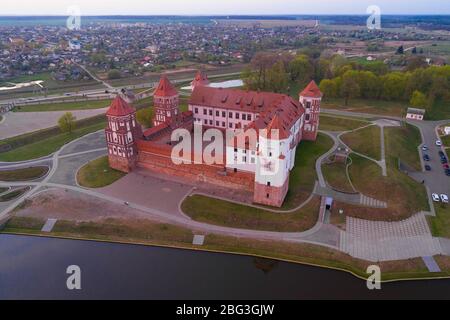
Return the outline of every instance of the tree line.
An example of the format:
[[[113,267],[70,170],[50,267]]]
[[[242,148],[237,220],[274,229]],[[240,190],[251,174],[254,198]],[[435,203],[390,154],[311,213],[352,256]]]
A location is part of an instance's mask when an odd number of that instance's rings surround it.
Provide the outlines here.
[[[285,53],[259,53],[254,56],[249,65],[243,72],[242,76],[246,88],[250,90],[258,90],[285,93],[289,93],[292,87],[300,89],[313,79],[318,83],[326,99],[343,98],[347,105],[351,99],[358,98],[397,101],[409,101],[413,106],[426,108],[432,106],[437,100],[450,101],[450,66],[428,66],[424,57],[414,56],[403,71],[392,71],[388,65],[382,61],[375,61],[349,60],[342,56],[318,49],[310,48],[297,54]]]

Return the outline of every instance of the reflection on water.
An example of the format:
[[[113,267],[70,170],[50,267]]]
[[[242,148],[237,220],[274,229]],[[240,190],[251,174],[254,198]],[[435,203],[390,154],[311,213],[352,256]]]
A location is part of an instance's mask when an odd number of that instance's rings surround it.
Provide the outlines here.
[[[328,298],[450,298],[450,280],[406,282],[384,284],[382,292],[371,292],[367,290],[365,282],[357,279],[346,273],[308,266],[304,266],[258,258],[170,249],[128,245],[4,235],[0,235],[0,299],[23,298],[75,299],[79,298],[142,299],[285,299]],[[77,292],[66,290],[66,268],[70,265],[78,265],[81,269],[82,290]]]

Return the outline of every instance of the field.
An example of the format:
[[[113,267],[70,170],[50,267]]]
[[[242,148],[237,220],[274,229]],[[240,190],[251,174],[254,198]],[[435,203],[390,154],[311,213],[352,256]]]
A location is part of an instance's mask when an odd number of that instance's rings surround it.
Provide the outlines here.
[[[342,136],[342,141],[354,151],[372,158],[376,160],[381,160],[381,129],[377,126],[374,125],[369,127],[346,134]]]
[[[125,174],[116,170],[110,168],[107,156],[91,161],[80,169],[77,174],[77,180],[80,185],[84,187],[91,188],[99,188],[107,186],[111,184],[126,175]]]
[[[320,117],[320,130],[329,131],[348,131],[356,129],[369,124],[369,122],[353,118],[348,118],[331,116],[323,115],[323,113]]]
[[[339,98],[337,99],[325,99],[322,103],[322,108],[334,109],[346,111],[374,114],[375,115],[380,115],[401,117],[405,116],[408,104],[404,102],[400,102],[379,100],[351,99],[348,106],[345,106],[344,99]]]
[[[71,133],[61,133],[27,144],[26,144],[7,152],[0,153],[0,161],[9,162],[22,161],[34,159],[49,155],[55,152],[64,145],[87,134],[98,131],[105,128],[106,124],[106,120],[101,120],[100,122],[77,128]]]
[[[407,124],[405,126],[398,128],[385,128],[385,142],[387,150],[389,150],[389,155],[391,159],[386,160],[396,163],[398,158],[412,168],[419,171],[422,169],[418,151],[418,147],[422,142],[422,140],[419,129],[411,125]]]
[[[14,109],[14,112],[33,112],[56,111],[64,111],[81,110],[98,109],[105,108],[109,106],[112,100],[95,100],[93,101],[87,101],[71,102],[59,103],[43,104],[23,106],[19,106]]]
[[[330,164],[323,164],[322,169],[325,179],[329,186],[336,190],[347,193],[354,193],[355,191],[352,186],[348,178],[347,173],[347,165],[343,163],[334,163]]]
[[[21,181],[34,180],[42,177],[46,175],[48,171],[48,167],[38,166],[34,167],[32,167],[21,169],[12,170],[4,171],[0,171],[0,181]]]

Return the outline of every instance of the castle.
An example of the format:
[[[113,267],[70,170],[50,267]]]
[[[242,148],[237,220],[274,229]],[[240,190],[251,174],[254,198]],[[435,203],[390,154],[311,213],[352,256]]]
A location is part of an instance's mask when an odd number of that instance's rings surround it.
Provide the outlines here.
[[[137,167],[239,190],[252,192],[254,203],[281,207],[289,188],[289,175],[294,166],[298,144],[303,140],[315,141],[317,137],[322,94],[313,80],[299,95],[298,101],[286,95],[272,93],[210,87],[207,76],[199,71],[192,83],[192,92],[188,105],[188,111],[180,111],[179,93],[166,77],[162,77],[154,93],[154,109],[153,128],[143,131],[136,119],[136,111],[120,95],[115,98],[106,114],[108,122],[106,136],[110,167],[128,173]],[[181,129],[185,134],[199,129],[203,132],[208,129],[214,129],[231,134],[232,139],[226,139],[222,153],[216,156],[223,157],[223,164],[208,164],[201,160],[190,163],[174,164],[172,150],[180,142],[179,137],[173,140],[173,133]],[[187,156],[191,159],[203,159],[201,154],[206,146],[202,144]],[[251,130],[256,133],[256,143],[250,143],[244,135]]]

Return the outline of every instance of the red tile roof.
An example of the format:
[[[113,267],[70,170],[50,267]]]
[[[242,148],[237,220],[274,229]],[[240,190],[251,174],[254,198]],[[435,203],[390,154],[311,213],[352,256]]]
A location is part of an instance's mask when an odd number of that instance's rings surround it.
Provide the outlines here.
[[[308,84],[308,85],[300,94],[300,96],[308,97],[313,98],[322,98],[323,95],[314,80]]]
[[[200,71],[198,71],[194,79],[191,83],[191,85],[193,88],[197,86],[208,86],[210,83],[206,74]]]
[[[193,92],[190,99],[189,104],[244,112],[255,113],[260,116],[252,123],[248,126],[258,130],[268,128],[271,124],[273,128],[280,130],[280,139],[284,139],[288,137],[291,128],[304,112],[303,106],[288,95],[264,92],[248,91],[234,89],[228,89],[205,87],[196,87]]]
[[[167,97],[178,95],[178,91],[176,89],[168,79],[166,76],[162,76],[158,85],[158,86],[154,92],[154,96]]]
[[[112,102],[107,112],[106,111],[106,115],[119,117],[122,116],[126,116],[135,112],[136,110],[131,106],[119,95],[117,95]]]

